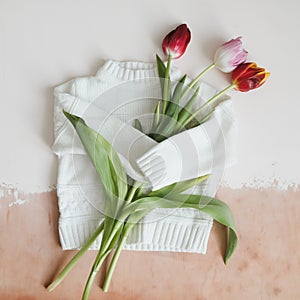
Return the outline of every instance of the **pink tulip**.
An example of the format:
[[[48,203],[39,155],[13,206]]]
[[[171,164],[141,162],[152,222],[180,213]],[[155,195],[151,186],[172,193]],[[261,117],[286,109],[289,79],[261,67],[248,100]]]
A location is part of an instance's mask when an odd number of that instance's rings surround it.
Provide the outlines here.
[[[237,37],[239,38],[233,39],[225,43],[218,48],[215,54],[214,61],[215,66],[223,72],[228,73],[232,71],[240,64],[245,62],[246,61],[248,52],[244,49],[243,50],[242,44],[241,37]]]

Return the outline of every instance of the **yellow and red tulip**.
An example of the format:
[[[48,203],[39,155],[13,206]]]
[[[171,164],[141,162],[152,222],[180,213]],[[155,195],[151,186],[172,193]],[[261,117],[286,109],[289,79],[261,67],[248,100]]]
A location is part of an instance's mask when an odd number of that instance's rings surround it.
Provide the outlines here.
[[[239,65],[232,73],[232,81],[235,86],[236,89],[242,92],[247,92],[249,91],[257,88],[264,84],[268,77],[269,77],[270,73],[265,71],[265,69],[257,66],[257,64],[253,62],[247,62],[249,63],[244,63]]]

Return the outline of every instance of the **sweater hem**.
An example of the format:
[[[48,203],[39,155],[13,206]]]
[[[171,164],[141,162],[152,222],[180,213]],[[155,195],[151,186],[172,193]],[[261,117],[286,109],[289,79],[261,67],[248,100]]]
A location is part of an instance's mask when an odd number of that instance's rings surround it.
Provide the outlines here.
[[[186,252],[206,254],[207,246],[210,233],[213,223],[213,221],[208,219],[193,221],[188,222],[176,222],[176,223],[163,220],[157,222],[147,223],[138,223],[132,230],[123,249],[125,250],[142,251],[159,251],[182,252]],[[99,225],[99,218],[96,218],[92,221],[88,222],[63,222],[63,219],[59,224],[59,233],[62,249],[65,250],[80,249],[88,240]],[[92,245],[88,250],[98,250],[101,243],[101,234]]]

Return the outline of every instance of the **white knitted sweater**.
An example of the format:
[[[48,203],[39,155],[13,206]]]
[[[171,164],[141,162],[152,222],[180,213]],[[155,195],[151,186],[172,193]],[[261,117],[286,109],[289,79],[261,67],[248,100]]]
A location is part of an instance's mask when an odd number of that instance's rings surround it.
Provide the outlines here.
[[[55,88],[55,105],[54,109],[55,139],[53,150],[57,155],[59,163],[57,189],[60,215],[59,222],[59,231],[61,244],[63,249],[76,249],[81,247],[90,237],[103,218],[103,204],[102,187],[96,172],[74,130],[62,113],[63,108],[69,112],[83,117],[92,128],[99,129],[99,123],[95,122],[102,110],[130,126],[136,117],[140,119],[144,128],[149,128],[152,118],[149,114],[153,112],[160,94],[155,63],[127,62],[120,62],[109,60],[101,67],[95,76],[78,78],[74,79]],[[212,218],[205,214],[195,210],[186,208],[176,209],[156,209],[146,216],[143,221],[134,228],[125,245],[124,249],[135,250],[144,250],[175,251],[205,253],[210,232],[213,223]],[[216,113],[222,121],[219,125],[221,133],[222,141],[212,147],[222,148],[226,154],[225,167],[231,165],[235,159],[235,137],[236,125],[231,108],[231,100],[225,102],[217,109]],[[219,167],[214,168],[214,174],[204,187],[199,187],[197,191],[211,195],[215,194],[221,177],[224,166],[221,162]],[[202,82],[201,96],[205,101],[217,91]],[[134,161],[144,153],[136,153],[136,157],[130,161],[137,174],[144,176]],[[181,76],[180,71],[173,68],[171,72],[171,79],[177,81]],[[90,249],[98,249],[101,240],[100,236]],[[140,149],[152,147],[151,141],[147,140]],[[124,149],[118,138],[117,146],[119,154]],[[113,124],[107,130],[114,133]],[[104,126],[99,131],[106,133]],[[114,146],[114,141],[110,141],[108,135],[108,139]]]

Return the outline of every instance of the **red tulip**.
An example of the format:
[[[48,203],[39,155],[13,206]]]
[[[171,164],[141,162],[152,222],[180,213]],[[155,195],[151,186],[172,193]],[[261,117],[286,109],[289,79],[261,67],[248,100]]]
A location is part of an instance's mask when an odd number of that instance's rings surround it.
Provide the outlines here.
[[[233,70],[232,75],[232,81],[235,86],[236,89],[242,92],[247,92],[250,90],[255,89],[261,86],[266,81],[270,74],[269,72],[266,72],[264,68],[261,68],[256,65],[256,63],[250,62],[249,63],[245,63],[241,64],[235,69]]]
[[[162,49],[165,55],[171,55],[172,59],[176,59],[180,57],[184,54],[189,43],[191,38],[191,33],[189,29],[186,24],[182,24],[168,34],[164,39],[162,45]]]

